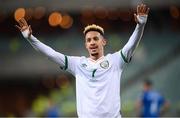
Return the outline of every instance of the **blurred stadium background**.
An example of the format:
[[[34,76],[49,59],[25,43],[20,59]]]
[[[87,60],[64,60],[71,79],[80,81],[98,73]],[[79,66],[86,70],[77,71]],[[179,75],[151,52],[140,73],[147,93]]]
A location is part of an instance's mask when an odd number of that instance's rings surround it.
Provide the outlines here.
[[[19,18],[25,17],[31,25],[33,30],[33,34],[41,41],[58,51],[68,55],[88,55],[84,46],[83,28],[88,24],[97,23],[105,28],[105,36],[108,40],[108,44],[106,47],[106,53],[111,53],[122,48],[131,35],[135,27],[135,23],[133,18],[133,14],[138,3],[142,3],[142,0],[68,0],[46,0],[0,0],[0,116],[12,117],[15,116],[46,116],[50,113],[55,115],[56,111],[61,116],[76,116],[75,91],[75,79],[71,74],[61,71],[59,66],[50,61],[42,55],[35,51],[27,41],[23,38],[21,34],[14,26]],[[123,116],[136,116],[135,107],[135,101],[137,100],[142,89],[142,80],[148,78],[154,82],[154,88],[161,92],[170,103],[170,109],[164,116],[180,116],[180,84],[180,0],[145,0],[144,2],[151,8],[147,25],[146,26],[142,41],[137,49],[132,61],[126,68],[123,74],[121,85],[121,94],[122,112]]]

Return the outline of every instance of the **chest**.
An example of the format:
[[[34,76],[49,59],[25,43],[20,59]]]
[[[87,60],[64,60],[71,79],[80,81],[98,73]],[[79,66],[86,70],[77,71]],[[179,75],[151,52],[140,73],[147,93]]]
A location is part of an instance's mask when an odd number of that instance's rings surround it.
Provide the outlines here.
[[[104,71],[109,69],[111,65],[112,65],[110,61],[106,59],[96,62],[94,62],[86,60],[85,60],[81,62],[80,61],[79,68],[85,71],[92,71],[96,69],[97,70]]]
[[[102,80],[104,78],[108,78],[108,77],[110,74],[113,68],[113,63],[109,60],[105,58],[101,60],[100,60],[96,62],[95,62],[88,60],[82,60],[79,64],[77,68],[78,72],[77,72],[79,76],[83,77],[81,78],[86,78],[93,81]]]

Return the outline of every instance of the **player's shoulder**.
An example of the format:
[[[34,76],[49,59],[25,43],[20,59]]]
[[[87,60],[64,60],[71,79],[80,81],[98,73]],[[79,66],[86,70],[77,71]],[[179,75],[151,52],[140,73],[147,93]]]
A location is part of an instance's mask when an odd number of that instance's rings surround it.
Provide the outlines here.
[[[117,51],[113,53],[109,53],[105,56],[108,58],[115,58],[116,59],[121,57],[120,52],[121,51]]]
[[[158,98],[157,99],[162,97],[161,93],[159,91],[155,90],[151,90],[148,95],[154,98]]]
[[[84,56],[67,56],[67,60],[71,62],[74,62],[79,63],[87,58]]]
[[[84,56],[67,56],[68,58],[80,60],[81,59],[87,58]]]

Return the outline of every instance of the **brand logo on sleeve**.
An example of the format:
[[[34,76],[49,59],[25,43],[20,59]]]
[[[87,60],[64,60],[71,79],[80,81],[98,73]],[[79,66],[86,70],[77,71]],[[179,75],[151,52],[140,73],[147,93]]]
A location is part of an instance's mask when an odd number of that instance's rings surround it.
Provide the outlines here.
[[[84,68],[88,67],[87,66],[87,64],[83,63],[81,66]]]
[[[107,69],[109,66],[109,62],[107,60],[102,62],[101,61],[100,65],[103,69]]]

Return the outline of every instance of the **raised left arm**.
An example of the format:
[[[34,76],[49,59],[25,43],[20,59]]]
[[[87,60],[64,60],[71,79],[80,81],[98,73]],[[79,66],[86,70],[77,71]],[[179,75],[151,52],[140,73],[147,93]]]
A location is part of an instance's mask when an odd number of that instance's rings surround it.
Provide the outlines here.
[[[137,24],[135,29],[129,40],[126,45],[125,45],[121,51],[122,56],[123,54],[124,59],[127,63],[129,62],[134,52],[134,51],[138,45],[140,41],[143,34],[144,28],[147,21],[149,10],[149,8],[144,4],[140,4],[142,5],[138,5],[137,8],[137,14],[134,14],[134,17]]]

